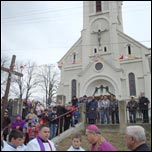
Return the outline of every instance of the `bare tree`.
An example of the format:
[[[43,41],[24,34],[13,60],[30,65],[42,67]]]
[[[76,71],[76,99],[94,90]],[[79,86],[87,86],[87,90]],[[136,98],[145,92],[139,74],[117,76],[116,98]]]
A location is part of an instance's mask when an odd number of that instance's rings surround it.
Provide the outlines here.
[[[57,70],[54,65],[49,65],[42,67],[40,70],[39,74],[40,82],[41,80],[40,86],[42,90],[45,94],[45,97],[46,105],[50,105],[52,101],[52,97],[56,95],[59,81],[58,82],[59,78],[58,80],[59,76],[59,74]]]
[[[31,96],[34,92],[35,91],[37,90],[35,89],[38,85],[40,81],[38,80],[36,71],[37,67],[36,63],[31,63],[29,62],[28,64],[29,68],[27,68],[27,72],[26,83],[26,96],[25,97],[26,101],[30,98],[28,97],[32,97]]]
[[[15,79],[15,76],[13,80],[14,84],[12,88],[12,92],[21,100],[23,99],[23,96],[26,100],[27,101],[34,92],[35,87],[37,86],[39,82],[36,76],[36,64],[34,63],[28,62],[27,64],[23,64],[23,63],[18,64],[16,71],[23,73],[24,76],[21,79],[20,77],[16,78]],[[18,89],[17,87],[18,85]]]

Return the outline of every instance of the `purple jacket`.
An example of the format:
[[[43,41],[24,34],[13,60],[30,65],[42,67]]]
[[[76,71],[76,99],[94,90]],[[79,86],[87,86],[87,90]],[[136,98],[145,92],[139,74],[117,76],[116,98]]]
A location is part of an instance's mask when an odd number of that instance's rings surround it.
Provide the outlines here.
[[[106,141],[104,141],[99,145],[98,150],[99,151],[117,151],[115,147],[110,144],[110,143],[105,140]],[[97,144],[93,144],[91,148],[91,151],[94,151],[94,149],[96,145]]]
[[[20,128],[18,129],[22,130],[25,123],[25,121],[23,120],[16,120],[11,123],[11,127],[12,129],[16,129],[16,126],[20,126]]]

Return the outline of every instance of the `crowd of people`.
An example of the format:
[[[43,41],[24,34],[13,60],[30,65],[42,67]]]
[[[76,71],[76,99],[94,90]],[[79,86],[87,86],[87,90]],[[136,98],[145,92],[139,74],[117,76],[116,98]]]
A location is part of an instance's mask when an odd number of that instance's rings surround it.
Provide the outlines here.
[[[9,114],[8,109],[6,109],[4,115],[2,124],[2,128],[3,132],[4,140],[7,140],[7,136],[11,130],[17,129],[21,131],[25,134],[25,144],[34,138],[38,135],[39,127],[44,124],[49,126],[51,134],[50,135],[49,139],[51,139],[63,132],[71,127],[75,127],[75,124],[77,124],[79,120],[80,114],[79,110],[78,103],[75,104],[73,101],[72,104],[68,104],[64,106],[63,106],[61,101],[59,100],[56,106],[50,106],[49,108],[45,109],[43,105],[41,103],[37,103],[37,105],[31,106],[30,106],[28,110],[27,108],[26,115],[24,109],[22,115],[21,114],[17,114],[14,121],[11,119]]]
[[[80,114],[79,108],[79,104],[81,103],[85,104],[86,110],[86,115],[87,123],[91,125],[86,129],[86,135],[88,140],[92,145],[91,151],[96,151],[106,150],[106,146],[110,151],[117,149],[111,145],[101,134],[99,128],[95,125],[98,119],[101,124],[111,124],[109,123],[115,124],[119,124],[119,101],[117,100],[115,95],[108,96],[106,95],[98,97],[91,96],[87,97],[86,95],[79,99],[75,96],[73,96],[71,102],[66,105],[63,105],[61,100],[58,101],[56,106],[51,106],[46,108],[40,103],[35,104],[33,101],[29,106],[25,101],[23,104],[23,109],[22,114],[17,114],[14,121],[10,117],[11,115],[9,110],[10,104],[9,102],[4,114],[4,118],[3,118],[1,135],[3,140],[1,148],[4,151],[19,151],[17,150],[24,151],[35,151],[36,149],[39,151],[55,151],[56,149],[54,143],[50,140],[64,131],[65,131],[71,127],[75,127],[75,126],[79,121]],[[142,94],[140,98],[139,97],[139,102],[135,101],[134,97],[131,97],[131,100],[127,103],[127,107],[126,107],[129,111],[129,117],[131,123],[136,123],[136,109],[140,108],[143,114],[143,122],[149,122],[148,112],[147,108],[150,101]],[[80,146],[81,140],[81,135],[76,135],[72,137],[72,144],[68,151],[74,151],[74,149],[78,151],[86,151]],[[132,136],[135,135],[131,132],[129,132]],[[134,139],[138,140],[136,136]],[[96,141],[96,144],[93,142]]]
[[[12,130],[9,135],[8,137],[8,141],[3,140],[2,135],[1,133],[1,151],[57,151],[55,144],[49,139],[50,135],[50,130],[48,126],[46,125],[41,125],[39,128],[38,135],[33,139],[28,142],[26,146],[24,143],[25,139],[23,132],[17,129]],[[125,136],[125,141],[124,141],[126,144],[128,149],[132,151],[151,151],[149,146],[146,144],[146,140],[145,129],[141,126],[128,126],[126,127]],[[88,141],[91,145],[90,151],[117,151],[117,148],[110,143],[102,134],[100,128],[93,124],[86,126],[85,133],[86,137]],[[81,141],[82,143],[81,135],[79,134],[74,134],[72,137],[71,146],[66,150],[69,151],[85,151],[85,149],[81,147]]]
[[[140,97],[139,97],[138,101],[136,101],[134,96],[131,96],[131,100],[127,103],[127,109],[129,112],[129,122],[132,123],[136,123],[137,119],[137,112],[139,112],[142,116],[143,123],[149,123],[149,113],[148,115],[149,110],[149,106],[150,102],[148,98],[146,97],[145,96],[143,92],[142,92]]]
[[[41,136],[41,129],[43,133],[43,130],[42,125],[48,126],[49,130],[49,131],[47,135],[49,140],[53,139],[56,136],[60,134],[71,127],[75,127],[75,126],[79,121],[80,113],[78,105],[78,101],[76,97],[73,97],[73,98],[70,104],[63,105],[61,100],[58,101],[56,106],[49,106],[48,108],[44,108],[44,106],[40,103],[36,103],[35,105],[33,101],[30,105],[25,102],[23,104],[23,109],[22,114],[17,114],[14,120],[9,116],[11,116],[10,112],[8,107],[10,107],[10,103],[12,103],[12,100],[8,103],[6,108],[5,111],[2,124],[2,132],[3,140],[6,141],[10,142],[9,138],[12,133],[12,131],[16,130],[21,131],[22,135],[18,132],[12,134],[17,134],[17,138],[22,138],[23,135],[24,141],[20,141],[19,145],[23,144],[26,145],[31,141],[36,138],[36,137]],[[47,130],[46,127],[45,130]]]
[[[102,95],[98,97],[91,96],[91,97],[84,96],[82,101],[86,103],[86,117],[89,124],[96,124],[96,122],[98,122],[102,124],[119,124],[119,102],[115,95],[109,95],[111,96],[106,95]],[[137,112],[141,114],[141,118],[143,121],[143,123],[149,123],[149,103],[150,103],[149,99],[145,97],[144,93],[142,91],[140,98],[139,96],[138,101],[136,101],[134,96],[131,96],[131,98],[128,102],[126,106],[126,111],[128,115],[129,113],[129,118],[128,122],[131,123],[136,123],[137,119]]]

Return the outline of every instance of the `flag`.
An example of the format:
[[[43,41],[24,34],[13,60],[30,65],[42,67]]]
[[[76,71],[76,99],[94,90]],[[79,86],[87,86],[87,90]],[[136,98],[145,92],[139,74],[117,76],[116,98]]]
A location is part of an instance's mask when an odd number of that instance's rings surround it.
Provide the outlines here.
[[[124,57],[122,53],[119,58],[120,59],[124,59]]]
[[[99,61],[98,57],[96,60],[95,58],[95,62],[99,62]]]
[[[62,68],[63,62],[60,63],[62,64],[58,64],[58,68]]]
[[[21,69],[23,69],[25,67],[21,65],[20,68]]]
[[[26,66],[27,65],[22,65],[21,64],[20,69],[24,69]]]

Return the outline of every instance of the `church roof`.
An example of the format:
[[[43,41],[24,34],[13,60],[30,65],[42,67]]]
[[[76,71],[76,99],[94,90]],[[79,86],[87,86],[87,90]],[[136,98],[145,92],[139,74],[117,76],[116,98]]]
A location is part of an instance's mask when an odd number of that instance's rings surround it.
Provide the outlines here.
[[[62,63],[65,59],[73,50],[73,49],[79,45],[82,45],[80,44],[82,40],[82,37],[80,37],[73,45],[61,59],[57,62],[58,64]]]
[[[133,38],[129,36],[123,32],[122,32],[118,30],[117,29],[118,34],[124,38],[128,40],[133,42],[135,44],[141,47],[143,47],[148,50],[151,49],[147,47],[139,42]]]

